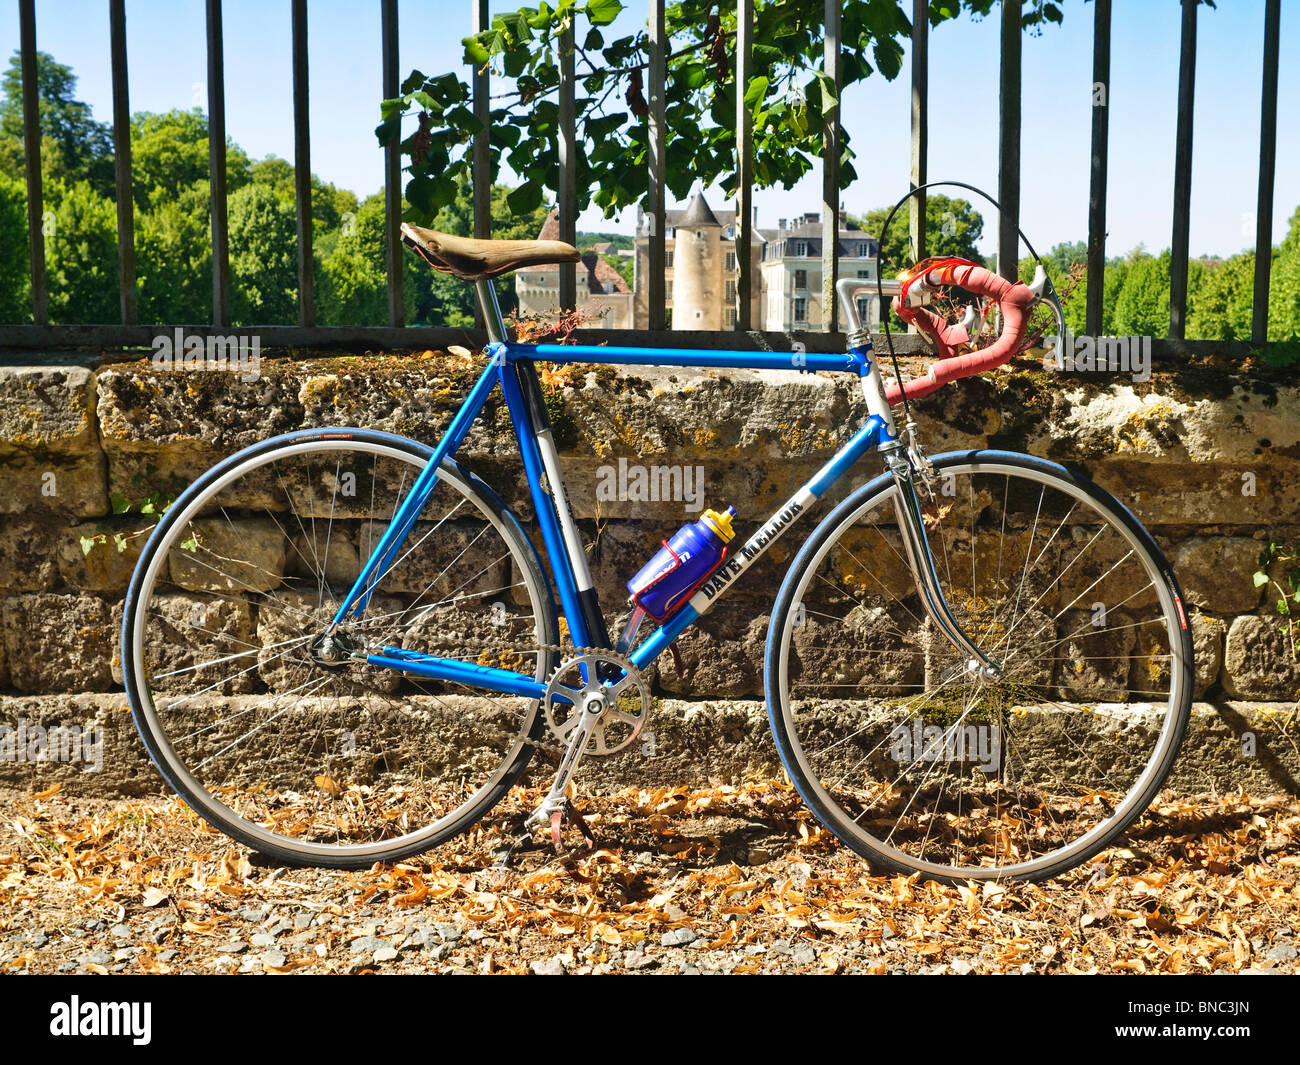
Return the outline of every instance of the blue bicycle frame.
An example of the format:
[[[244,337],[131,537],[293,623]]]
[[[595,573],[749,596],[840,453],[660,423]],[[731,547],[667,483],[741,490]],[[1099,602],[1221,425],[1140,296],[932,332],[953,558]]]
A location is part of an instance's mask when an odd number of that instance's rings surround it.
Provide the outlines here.
[[[509,343],[491,283],[479,283],[478,293],[489,328],[488,363],[343,600],[333,620],[334,628],[361,617],[373,593],[399,552],[436,484],[442,461],[454,455],[495,387],[500,386],[509,410],[561,606],[575,647],[612,648],[587,564],[585,552],[565,496],[555,447],[534,364],[537,359],[559,364],[588,363],[705,368],[790,369],[852,373],[860,377],[870,416],[862,428],[697,590],[693,597],[627,657],[639,670],[648,667],[673,641],[727,592],[734,582],[871,448],[899,440],[867,333],[856,327],[851,334],[846,354],[792,353]],[[374,665],[493,691],[542,699],[547,684],[513,671],[386,646],[366,659]],[[857,324],[851,300],[844,300],[853,325]]]

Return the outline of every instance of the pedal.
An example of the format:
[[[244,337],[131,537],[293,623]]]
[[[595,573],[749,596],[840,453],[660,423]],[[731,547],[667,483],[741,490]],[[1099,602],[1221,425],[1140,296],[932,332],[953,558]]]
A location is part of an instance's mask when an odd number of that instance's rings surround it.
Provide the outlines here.
[[[586,820],[577,809],[573,807],[571,803],[567,803],[562,807],[553,811],[550,820],[550,827],[552,843],[557,853],[562,850],[561,833],[561,828],[566,815],[579,830],[583,837],[588,851],[594,850],[596,841],[594,834]]]
[[[570,806],[569,812],[576,825],[583,836],[588,850],[594,850],[596,841],[594,834],[586,820],[577,809]]]

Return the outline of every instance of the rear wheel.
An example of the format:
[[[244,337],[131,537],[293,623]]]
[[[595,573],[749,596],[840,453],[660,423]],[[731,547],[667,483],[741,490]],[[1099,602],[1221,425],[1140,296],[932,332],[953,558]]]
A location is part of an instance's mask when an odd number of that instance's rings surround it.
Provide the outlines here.
[[[554,608],[536,553],[514,517],[481,481],[454,462],[444,462],[429,500],[361,617],[324,638],[340,602],[433,453],[422,444],[385,434],[354,429],[290,434],[241,451],[202,476],[170,508],[142,553],[129,590],[123,625],[123,670],[135,721],[150,754],[168,781],[204,818],[230,836],[281,861],[358,868],[422,851],[469,827],[501,799],[520,776],[545,728],[537,700],[429,680],[368,664],[366,655],[390,646],[515,670],[543,682],[553,669],[558,636]]]
[[[985,677],[930,623],[919,603],[894,516],[895,484],[887,474],[853,493],[814,530],[783,583],[769,631],[765,670],[769,713],[779,751],[797,789],[826,825],[857,852],[886,868],[948,880],[1047,877],[1069,869],[1108,845],[1148,806],[1172,766],[1188,720],[1193,678],[1192,643],[1174,576],[1154,541],[1125,509],[1097,485],[1050,462],[1002,452],[970,452],[937,457],[933,486],[920,489],[928,536],[944,595],[961,627],[1002,670]]]

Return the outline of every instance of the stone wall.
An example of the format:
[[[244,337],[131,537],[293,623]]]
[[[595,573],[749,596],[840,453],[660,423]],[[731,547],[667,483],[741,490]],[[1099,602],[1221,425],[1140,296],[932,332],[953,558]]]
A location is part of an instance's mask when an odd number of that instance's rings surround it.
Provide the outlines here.
[[[479,369],[472,357],[426,353],[422,356],[263,359],[257,381],[221,373],[156,371],[147,362],[0,368],[0,717],[116,717],[125,744],[131,744],[117,658],[122,599],[151,518],[140,509],[169,498],[216,460],[270,435],[307,427],[361,425],[435,442]],[[1264,542],[1300,539],[1300,386],[1207,368],[1159,374],[1140,386],[1119,378],[1049,375],[1029,364],[956,384],[917,405],[930,452],[985,447],[1027,451],[1079,468],[1117,495],[1153,533],[1173,563],[1195,616],[1200,712],[1228,751],[1256,711],[1290,729],[1284,709],[1300,692],[1300,667],[1280,631],[1272,599],[1250,581]],[[701,470],[704,506],[737,506],[742,527],[769,514],[847,439],[865,416],[852,380],[828,375],[573,367],[543,376],[572,503],[591,550],[593,572],[610,621],[624,607],[624,582],[681,523],[698,515],[683,502],[608,500],[599,489],[620,460]],[[686,746],[731,772],[775,758],[761,718],[762,650],[772,601],[790,559],[814,523],[808,520],[775,546],[723,605],[681,641],[683,672],[662,661],[655,686],[680,719],[663,730],[681,732],[694,707],[707,706],[733,744],[752,744],[750,755]],[[493,401],[460,453],[528,522],[531,513],[506,411]],[[1233,758],[1221,777],[1295,789],[1294,731],[1278,740],[1277,768]],[[872,456],[852,483],[861,483],[880,470]],[[35,771],[0,765],[0,780]],[[151,779],[143,761],[126,775]]]

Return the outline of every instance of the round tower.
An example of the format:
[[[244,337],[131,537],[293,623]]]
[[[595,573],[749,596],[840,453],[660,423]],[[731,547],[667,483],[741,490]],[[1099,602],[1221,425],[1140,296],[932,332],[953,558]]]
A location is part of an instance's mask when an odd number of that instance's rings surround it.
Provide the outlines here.
[[[721,226],[705,200],[701,191],[697,191],[684,212],[675,224],[672,299],[672,329],[677,330],[721,330],[723,326],[723,304],[722,257],[720,245]]]

